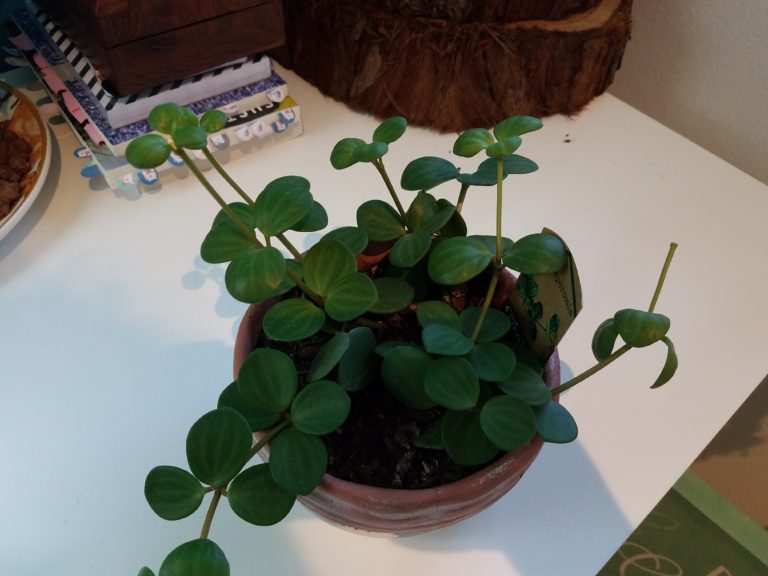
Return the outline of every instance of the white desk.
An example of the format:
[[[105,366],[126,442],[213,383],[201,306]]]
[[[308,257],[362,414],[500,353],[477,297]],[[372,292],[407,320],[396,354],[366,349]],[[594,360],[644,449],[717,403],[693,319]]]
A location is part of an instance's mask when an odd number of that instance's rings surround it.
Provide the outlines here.
[[[657,310],[670,316],[681,369],[664,389],[648,390],[663,360],[663,348],[637,349],[562,399],[580,423],[580,439],[566,446],[548,445],[522,482],[494,507],[455,527],[408,539],[375,539],[353,535],[324,524],[299,506],[276,528],[257,528],[241,522],[224,504],[217,513],[210,536],[226,550],[234,575],[484,575],[593,576],[766,374],[765,331],[768,321],[768,188],[607,94],[574,119],[548,117],[544,129],[527,137],[521,152],[541,164],[539,173],[515,178],[505,206],[506,235],[515,238],[547,226],[562,234],[574,252],[583,282],[585,310],[561,347],[561,358],[574,373],[592,365],[589,341],[596,324],[622,307],[647,307],[670,240],[680,244]],[[191,177],[130,201],[105,189],[91,189],[79,173],[82,162],[72,156],[75,138],[59,128],[51,180],[25,219],[0,245],[0,573],[16,576],[133,576],[145,564],[157,570],[167,551],[199,534],[205,506],[191,518],[174,524],[157,519],[143,500],[143,482],[148,469],[159,464],[184,465],[184,440],[190,423],[213,406],[222,387],[230,382],[232,340],[244,305],[231,300],[223,288],[223,268],[202,263],[197,250],[217,208]],[[284,74],[302,109],[306,131],[302,137],[227,164],[232,174],[255,192],[273,177],[293,173],[309,177],[315,195],[328,208],[332,226],[351,223],[360,200],[385,194],[368,165],[336,173],[326,160],[335,141],[346,136],[369,138],[376,122],[325,98],[290,72]],[[454,137],[412,128],[385,159],[395,182],[408,159],[425,154],[449,157]],[[493,193],[481,188],[469,197],[465,211],[472,232],[492,232]]]

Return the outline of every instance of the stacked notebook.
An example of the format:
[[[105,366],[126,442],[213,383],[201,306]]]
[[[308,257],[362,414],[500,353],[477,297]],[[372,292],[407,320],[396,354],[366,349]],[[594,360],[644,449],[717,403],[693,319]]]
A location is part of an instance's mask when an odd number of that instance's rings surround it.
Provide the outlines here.
[[[213,109],[220,109],[228,115],[229,120],[224,130],[210,137],[209,148],[215,154],[227,149],[227,157],[251,152],[272,144],[299,136],[303,131],[299,106],[288,94],[288,85],[275,71],[269,58],[264,55],[256,55],[234,61],[191,77],[128,96],[112,95],[83,53],[48,16],[31,1],[11,13],[13,21],[18,28],[10,31],[11,40],[38,76],[83,145],[79,154],[92,157],[94,163],[112,189],[142,189],[172,177],[184,177],[188,171],[181,159],[174,155],[162,166],[155,170],[138,171],[127,163],[123,154],[131,140],[152,131],[145,119],[153,107],[166,101],[187,106],[197,114]]]

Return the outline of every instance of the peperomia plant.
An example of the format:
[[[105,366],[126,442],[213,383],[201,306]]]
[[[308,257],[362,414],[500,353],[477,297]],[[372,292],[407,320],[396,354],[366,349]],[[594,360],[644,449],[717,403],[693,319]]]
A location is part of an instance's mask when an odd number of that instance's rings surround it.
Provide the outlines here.
[[[380,174],[391,201],[364,201],[357,210],[357,225],[333,229],[303,254],[290,241],[293,232],[316,232],[328,226],[327,213],[311,194],[308,179],[289,175],[272,181],[253,199],[233,181],[207,148],[208,135],[223,128],[227,117],[215,110],[198,118],[189,110],[168,103],[153,110],[148,121],[156,132],[131,142],[126,157],[137,168],[158,167],[173,153],[179,155],[221,208],[201,246],[202,257],[209,263],[226,263],[225,286],[236,300],[270,305],[263,318],[263,338],[243,363],[236,380],[222,390],[217,407],[192,424],[185,446],[190,471],[166,465],[153,468],[146,479],[145,494],[151,508],[164,519],[177,520],[195,512],[209,492],[211,499],[200,536],[174,549],[161,565],[159,576],[229,575],[229,565],[221,549],[208,538],[212,519],[222,496],[241,519],[257,525],[272,525],[287,516],[297,496],[311,493],[328,470],[327,436],[339,433],[356,402],[369,390],[385,393],[409,410],[430,412],[432,420],[416,437],[416,447],[445,452],[450,460],[468,469],[490,462],[503,452],[521,449],[537,434],[545,441],[563,443],[576,439],[577,424],[555,397],[633,348],[662,342],[668,355],[654,388],[672,378],[678,361],[668,336],[670,319],[653,311],[676,245],[672,244],[648,310],[623,309],[599,326],[591,343],[597,365],[551,390],[542,379],[542,366],[569,324],[560,314],[546,312],[549,305],[538,286],[549,277],[571,279],[564,293],[572,317],[577,314],[580,289],[571,252],[557,235],[547,230],[514,240],[503,235],[503,184],[507,176],[534,172],[537,164],[516,154],[523,134],[542,128],[541,120],[526,116],[510,117],[489,130],[475,128],[459,135],[452,151],[462,157],[486,156],[470,174],[442,158],[424,157],[411,161],[402,172],[401,189],[414,194],[406,209],[385,168],[382,158],[407,129],[404,117],[391,117],[377,127],[370,142],[351,137],[336,143],[329,160],[339,170],[367,162]],[[495,234],[469,236],[461,212],[470,188],[496,186]],[[187,152],[198,149],[241,199],[227,204]],[[494,300],[509,268],[520,273],[512,304]],[[457,203],[433,195],[434,188],[458,182]],[[253,457],[269,444],[269,462],[252,464]],[[371,262],[362,255],[377,253]],[[154,574],[144,567],[141,576]]]

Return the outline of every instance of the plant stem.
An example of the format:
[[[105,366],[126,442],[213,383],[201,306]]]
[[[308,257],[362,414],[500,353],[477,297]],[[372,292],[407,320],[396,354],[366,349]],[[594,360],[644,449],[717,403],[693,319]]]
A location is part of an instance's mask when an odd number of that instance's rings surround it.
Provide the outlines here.
[[[384,166],[382,158],[379,158],[372,163],[377,169],[382,177],[387,188],[394,202],[401,217],[407,228],[409,228],[406,213],[400,201],[388,175]]]
[[[599,362],[584,372],[573,378],[567,382],[558,386],[551,390],[552,395],[561,394],[594,374],[611,363],[633,347],[625,344],[610,355]]]
[[[253,205],[255,203],[242,188],[236,183],[215,158],[211,152],[210,152],[207,147],[203,149],[203,153],[214,168],[225,180],[249,205]]]
[[[279,232],[276,236],[278,239],[286,248],[298,262],[302,262],[303,258],[301,254],[283,234]]]
[[[657,303],[662,288],[674,254],[679,244],[672,242],[670,245],[667,256],[660,275],[648,312],[653,312]]]
[[[260,440],[252,447],[250,455],[251,458],[257,454],[259,450],[260,450],[284,430],[290,426],[292,422],[288,419],[285,419],[273,428]]]
[[[501,270],[501,266],[495,265],[481,309],[480,315],[472,332],[471,339],[474,343],[479,334],[487,314],[497,285]]]
[[[469,184],[462,184],[455,208],[457,214],[460,214],[469,188]]]
[[[209,533],[214,515],[217,507],[222,495],[222,489],[216,489],[215,491],[205,518],[200,537],[202,539],[206,539]]]
[[[499,158],[497,161],[497,195],[496,218],[496,262],[500,264],[502,256],[502,219],[503,175],[503,159]]]

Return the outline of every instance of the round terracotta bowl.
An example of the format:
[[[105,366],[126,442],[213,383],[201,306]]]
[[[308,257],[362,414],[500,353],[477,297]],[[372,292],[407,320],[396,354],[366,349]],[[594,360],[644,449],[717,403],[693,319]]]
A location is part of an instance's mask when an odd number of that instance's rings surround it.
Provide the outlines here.
[[[487,508],[514,487],[533,462],[544,444],[538,436],[520,450],[509,452],[485,468],[459,481],[432,488],[411,490],[374,487],[346,481],[326,474],[320,484],[310,495],[298,497],[301,503],[322,518],[337,526],[370,535],[387,536],[399,536],[423,533],[454,524]],[[259,341],[263,316],[274,301],[249,307],[239,327],[234,350],[234,373],[236,379],[240,366]],[[560,368],[559,359],[556,350],[545,367],[544,379],[551,389],[560,383]],[[259,454],[266,458],[269,454]]]

